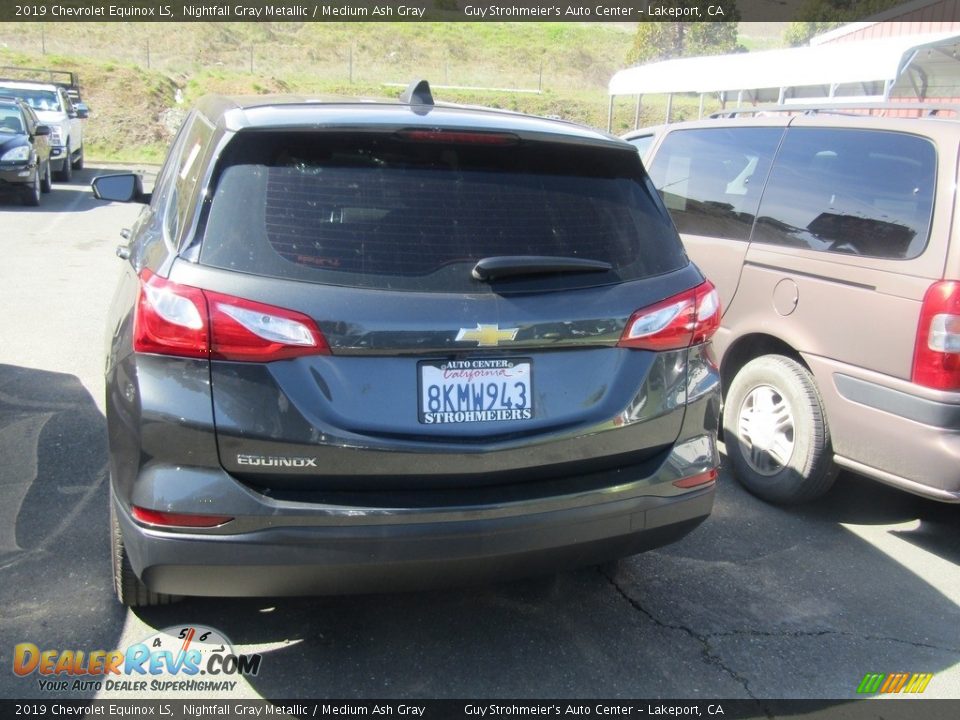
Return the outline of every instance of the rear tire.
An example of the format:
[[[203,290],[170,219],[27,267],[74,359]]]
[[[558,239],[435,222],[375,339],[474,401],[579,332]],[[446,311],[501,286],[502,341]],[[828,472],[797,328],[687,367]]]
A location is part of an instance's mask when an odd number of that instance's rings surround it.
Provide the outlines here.
[[[778,355],[767,355],[748,362],[735,376],[726,397],[723,424],[726,449],[736,477],[751,493],[771,503],[794,504],[810,501],[823,495],[831,486],[837,474],[829,429],[818,390],[809,371],[793,359]]]
[[[120,603],[128,607],[143,607],[167,604],[180,600],[180,596],[151,592],[136,575],[131,566],[123,541],[122,534],[116,515],[116,510],[112,496],[110,502],[111,543],[112,549],[111,554],[115,592]]]

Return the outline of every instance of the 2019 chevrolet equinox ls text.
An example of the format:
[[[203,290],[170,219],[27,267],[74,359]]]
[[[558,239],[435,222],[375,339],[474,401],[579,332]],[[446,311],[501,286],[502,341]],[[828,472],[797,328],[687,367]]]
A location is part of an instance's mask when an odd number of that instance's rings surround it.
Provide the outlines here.
[[[98,198],[147,203],[118,254],[126,260],[109,318],[106,376],[114,572],[119,599],[130,606],[166,602],[178,595],[242,596],[351,593],[466,583],[605,562],[679,539],[710,515],[716,482],[719,381],[709,342],[719,320],[718,294],[686,256],[668,214],[630,144],[578,125],[499,111],[435,104],[427,84],[420,81],[394,101],[317,100],[290,97],[204,98],[187,117],[149,195],[137,175],[109,175],[93,181]]]

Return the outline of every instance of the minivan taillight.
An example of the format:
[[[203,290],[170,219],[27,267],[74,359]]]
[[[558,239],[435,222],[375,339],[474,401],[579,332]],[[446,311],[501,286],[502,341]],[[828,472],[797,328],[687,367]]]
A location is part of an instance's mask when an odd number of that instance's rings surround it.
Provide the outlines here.
[[[329,348],[321,332],[312,319],[304,314],[282,308],[172,282],[144,269],[140,274],[141,285],[134,320],[134,350],[138,352],[178,356],[257,362],[266,362],[310,354],[329,354]]]
[[[654,350],[658,351],[685,348],[707,341],[719,329],[721,315],[719,297],[712,283],[705,281],[698,286],[653,305],[636,311],[630,318],[618,343],[619,347]]]
[[[916,338],[911,379],[915,383],[928,388],[942,390],[960,390],[960,281],[938,281],[928,288],[922,304]]]

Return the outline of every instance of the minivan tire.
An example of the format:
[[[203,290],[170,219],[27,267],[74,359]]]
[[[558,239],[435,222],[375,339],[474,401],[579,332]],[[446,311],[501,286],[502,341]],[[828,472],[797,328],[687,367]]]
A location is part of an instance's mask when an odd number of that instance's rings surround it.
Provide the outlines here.
[[[120,602],[127,607],[144,607],[168,604],[180,600],[181,596],[152,592],[146,586],[136,575],[130,563],[123,541],[121,529],[116,516],[116,511],[112,497],[110,503],[111,545],[111,554],[115,592]]]
[[[734,377],[724,402],[723,425],[727,454],[737,478],[749,492],[769,502],[779,504],[796,504],[811,501],[823,495],[832,485],[837,474],[829,429],[818,389],[809,371],[795,360],[781,355],[766,355],[748,362]]]

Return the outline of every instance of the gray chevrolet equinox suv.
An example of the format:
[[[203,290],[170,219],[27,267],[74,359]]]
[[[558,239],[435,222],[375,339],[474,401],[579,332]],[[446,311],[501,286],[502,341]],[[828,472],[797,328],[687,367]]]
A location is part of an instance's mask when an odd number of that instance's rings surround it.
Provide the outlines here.
[[[166,602],[176,595],[240,596],[351,593],[469,582],[606,562],[678,539],[704,520],[713,508],[720,378],[708,343],[720,320],[717,293],[685,254],[675,229],[631,144],[577,125],[497,111],[435,104],[423,81],[390,102],[272,97],[202,99],[185,121],[149,195],[136,175],[105,176],[93,181],[98,198],[147,203],[118,254],[126,260],[109,318],[106,372],[114,575],[120,601],[131,606]]]
[[[710,119],[639,131],[626,137],[641,147],[653,182],[661,192],[689,253],[718,288],[724,313],[715,342],[721,365],[725,398],[723,427],[729,459],[738,479],[756,495],[778,504],[807,501],[826,493],[840,467],[937,501],[960,503],[960,248],[956,215],[960,128],[956,108],[895,102],[887,106],[804,108],[796,106],[735,110]]]

